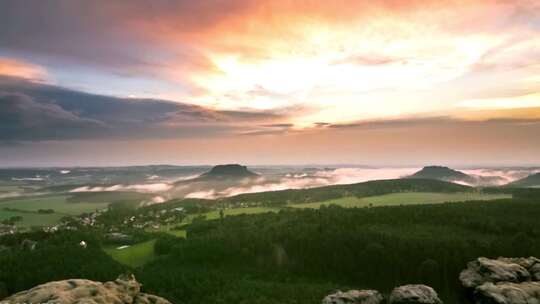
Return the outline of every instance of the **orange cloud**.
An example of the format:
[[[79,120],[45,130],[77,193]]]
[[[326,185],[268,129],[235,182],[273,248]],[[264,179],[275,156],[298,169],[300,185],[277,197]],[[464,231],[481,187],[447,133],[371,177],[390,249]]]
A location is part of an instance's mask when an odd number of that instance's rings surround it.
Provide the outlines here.
[[[16,77],[38,82],[43,82],[48,76],[46,70],[40,66],[21,61],[16,60],[8,58],[0,58],[0,75],[5,76]]]
[[[200,5],[182,2],[165,13],[159,12],[159,18],[141,18],[129,21],[132,27],[166,46],[181,45],[197,52],[207,63],[190,69],[180,69],[182,77],[200,90],[201,94],[190,97],[190,102],[223,109],[249,108],[262,110],[279,108],[308,103],[322,112],[296,118],[295,123],[304,125],[319,121],[343,121],[429,111],[441,111],[471,97],[452,100],[446,98],[462,88],[458,87],[431,93],[439,96],[440,102],[428,102],[419,98],[412,100],[417,90],[430,90],[437,85],[455,80],[478,71],[478,67],[497,66],[498,71],[517,67],[526,67],[537,60],[535,53],[531,51],[540,40],[538,33],[530,27],[530,20],[536,16],[525,11],[536,6],[533,1],[465,0],[436,1],[432,0],[398,1],[250,1],[210,1]],[[270,94],[254,96],[249,93],[258,88],[266,90]],[[387,92],[403,90],[402,96],[391,95]],[[365,93],[377,91],[386,91],[378,94]]]
[[[493,79],[500,83],[497,93],[512,91],[518,79],[530,79],[518,89],[534,90],[532,65],[539,60],[535,47],[540,41],[536,20],[540,17],[537,1],[525,0],[381,0],[366,1],[346,0],[331,1],[315,0],[219,0],[197,1],[180,0],[176,1],[128,1],[87,2],[83,5],[65,4],[64,10],[78,14],[82,12],[100,22],[78,24],[81,28],[58,35],[56,45],[64,56],[81,55],[86,61],[107,63],[107,68],[121,61],[116,70],[131,76],[154,77],[182,86],[182,95],[168,95],[169,88],[160,87],[156,96],[224,110],[276,110],[302,106],[319,111],[294,114],[294,125],[305,126],[321,121],[334,123],[453,110],[460,102],[493,92]],[[66,35],[73,39],[87,36],[101,51],[71,43],[66,48]],[[480,81],[478,75],[489,73],[492,79]],[[519,77],[507,73],[508,69],[521,70]],[[61,22],[52,29],[63,28]]]
[[[533,107],[529,108],[518,108],[506,109],[486,110],[468,111],[460,113],[455,117],[461,119],[475,121],[498,120],[522,120],[524,121],[533,120],[537,122],[540,120],[540,107]]]

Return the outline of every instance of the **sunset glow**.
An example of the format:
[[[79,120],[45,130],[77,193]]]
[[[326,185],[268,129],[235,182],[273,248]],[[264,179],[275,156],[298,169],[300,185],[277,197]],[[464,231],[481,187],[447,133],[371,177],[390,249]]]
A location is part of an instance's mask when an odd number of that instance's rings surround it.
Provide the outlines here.
[[[57,105],[45,112],[55,119],[77,120],[90,135],[76,136],[67,131],[20,137],[12,132],[2,140],[30,141],[41,146],[49,140],[110,140],[109,135],[116,140],[175,140],[180,147],[185,140],[234,140],[233,146],[244,146],[245,134],[255,141],[268,140],[268,136],[283,136],[276,145],[286,144],[285,137],[296,136],[305,141],[319,141],[345,128],[358,133],[350,138],[370,138],[374,134],[358,134],[381,128],[429,128],[426,121],[444,119],[472,137],[481,129],[483,134],[495,126],[482,123],[475,132],[466,132],[467,123],[538,119],[540,78],[540,4],[533,0],[506,1],[486,0],[463,1],[459,0],[295,1],[214,0],[210,1],[102,2],[57,1],[52,5],[38,4],[45,15],[40,16],[11,1],[0,11],[4,26],[0,33],[0,72],[4,94],[23,94],[36,99],[37,85],[120,99],[144,102],[149,99],[175,103],[146,117],[143,110],[138,117],[100,117],[94,112],[51,101]],[[127,124],[141,121],[139,132],[128,131]],[[486,145],[502,146],[502,140],[494,140]],[[538,122],[530,122],[529,131],[537,130]],[[280,155],[272,162],[289,161]],[[47,15],[46,26],[41,20]]]

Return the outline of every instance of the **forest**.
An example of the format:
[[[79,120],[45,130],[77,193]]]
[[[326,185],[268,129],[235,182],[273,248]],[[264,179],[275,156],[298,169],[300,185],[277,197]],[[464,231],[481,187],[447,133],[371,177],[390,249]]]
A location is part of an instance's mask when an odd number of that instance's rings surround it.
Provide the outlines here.
[[[467,262],[480,256],[492,257],[505,256],[540,256],[540,227],[538,221],[540,210],[537,191],[527,191],[522,197],[485,202],[468,202],[431,205],[361,208],[322,207],[314,210],[285,208],[278,212],[250,215],[227,216],[214,220],[195,220],[187,228],[187,238],[181,238],[162,233],[154,234],[157,258],[139,268],[132,268],[121,265],[103,252],[104,240],[102,231],[84,228],[74,231],[49,234],[38,232],[3,237],[0,241],[5,246],[0,257],[0,284],[8,294],[30,288],[40,283],[64,278],[85,278],[104,281],[114,279],[121,272],[133,272],[142,284],[145,291],[168,298],[175,303],[319,303],[324,295],[337,289],[362,288],[374,288],[386,292],[399,284],[412,283],[424,283],[434,287],[447,303],[466,303],[458,281],[459,272],[465,268]],[[22,246],[8,246],[23,243],[25,239],[39,242],[33,251]],[[83,239],[89,244],[85,249],[78,245]]]

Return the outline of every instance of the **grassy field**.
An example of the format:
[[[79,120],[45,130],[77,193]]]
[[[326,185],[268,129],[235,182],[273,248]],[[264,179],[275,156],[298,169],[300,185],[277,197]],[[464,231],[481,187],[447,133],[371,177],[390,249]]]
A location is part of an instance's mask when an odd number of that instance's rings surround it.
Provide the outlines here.
[[[255,214],[269,212],[275,212],[279,211],[279,208],[259,207],[248,207],[244,208],[232,208],[224,210],[224,216],[230,216],[246,214]],[[187,225],[191,223],[194,218],[201,216],[208,220],[220,219],[220,210],[216,210],[205,213],[197,214],[193,214],[189,215],[183,220],[182,225]]]
[[[145,231],[150,233],[154,232],[160,232],[167,233],[173,235],[177,237],[186,237],[186,231],[184,230],[173,230],[173,228],[179,226],[176,224],[172,225],[161,225],[159,229],[150,228],[146,228]],[[182,223],[180,226],[185,226],[188,224]]]
[[[29,197],[4,201],[0,201],[0,209],[11,208],[28,211],[37,211],[40,209],[52,209],[57,213],[71,215],[77,215],[86,212],[94,211],[97,209],[107,208],[108,202],[98,203],[93,202],[89,203],[82,202],[78,203],[70,203],[66,201],[69,196],[63,195],[59,195],[57,196],[51,196]]]
[[[0,193],[15,192],[20,191],[23,189],[19,186],[15,185],[1,185],[0,183]]]
[[[154,195],[146,193],[142,193],[121,191],[107,191],[103,192],[79,192],[71,193],[68,202],[71,203],[97,203],[123,201],[133,201],[136,205],[142,201],[150,199]]]
[[[361,198],[353,197],[348,197],[321,202],[301,204],[291,204],[290,207],[299,208],[319,208],[324,205],[338,205],[343,207],[352,208],[356,207],[383,206],[415,205],[424,204],[433,204],[449,202],[456,202],[474,200],[490,200],[507,198],[511,198],[511,195],[503,194],[462,193],[436,193],[414,192],[410,192],[408,193],[395,193]]]
[[[125,202],[132,201],[134,206],[138,206],[141,201],[150,197],[148,194],[143,194],[131,192],[92,192],[88,193],[78,193],[58,195],[51,195],[31,196],[6,199],[0,200],[0,221],[13,216],[23,216],[23,221],[15,223],[18,227],[23,228],[34,226],[48,226],[57,223],[60,218],[67,215],[75,216],[84,213],[106,208],[111,202],[121,201]],[[51,214],[38,214],[37,211],[41,209],[51,209],[55,212]],[[7,188],[15,186],[2,186],[4,190],[14,188]],[[17,210],[5,210],[5,208],[15,209]]]
[[[224,212],[224,216],[231,216],[245,214],[253,214],[269,212],[276,212],[280,210],[276,208],[260,207],[248,207],[246,208],[237,208],[225,209]],[[219,210],[216,210],[203,214],[203,216],[206,216],[206,219],[217,219],[221,216]]]
[[[78,215],[86,212],[90,212],[107,207],[108,202],[83,202],[73,203],[68,201],[70,195],[52,195],[48,196],[20,197],[22,198],[0,200],[0,220],[8,219],[13,216],[20,216],[24,219],[16,224],[19,228],[26,228],[34,226],[48,226],[56,224],[63,216],[70,215]],[[55,213],[47,214],[40,214],[36,212],[41,209],[52,209]],[[15,209],[17,210],[5,210],[5,208]]]
[[[155,258],[154,245],[157,240],[151,240],[145,242],[133,245],[122,249],[118,249],[118,246],[111,246],[104,248],[105,252],[118,262],[131,267],[137,267],[141,266]]]
[[[12,211],[0,210],[0,221],[7,219],[14,216],[20,216],[24,219],[16,224],[19,228],[24,230],[33,226],[50,226],[56,224],[64,215],[59,213],[45,214],[32,213],[20,212]]]

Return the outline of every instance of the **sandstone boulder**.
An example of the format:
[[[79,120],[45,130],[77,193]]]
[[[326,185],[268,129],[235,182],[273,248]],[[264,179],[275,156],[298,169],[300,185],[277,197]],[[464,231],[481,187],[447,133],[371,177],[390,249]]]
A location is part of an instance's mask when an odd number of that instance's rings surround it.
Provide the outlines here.
[[[490,259],[481,257],[473,261],[468,263],[467,268],[460,273],[460,280],[464,287],[469,288],[474,288],[488,282],[494,283],[499,282],[510,282],[517,283],[527,281],[531,279],[531,274],[527,269],[535,270],[539,262],[537,258],[506,258]]]
[[[335,293],[327,296],[322,300],[322,304],[378,304],[383,302],[383,297],[378,291],[374,290],[349,290],[351,291],[344,292],[338,291]]]
[[[133,276],[120,276],[117,280],[104,283],[81,279],[74,279],[61,281],[51,282],[38,286],[26,291],[20,292],[0,301],[0,304],[14,304],[18,303],[33,304],[43,303],[54,304],[70,304],[74,303],[97,304],[111,303],[124,304],[133,304],[131,303],[145,304],[149,303],[156,304],[172,304],[168,301],[159,297],[144,294],[140,292],[141,284],[137,282]]]
[[[488,282],[476,288],[474,294],[476,304],[540,304],[540,282],[507,283],[505,282],[495,284]]]
[[[423,285],[417,284],[419,285],[406,285],[395,288],[391,293],[389,299],[389,304],[442,304],[443,302],[439,299],[438,295],[433,288]]]

